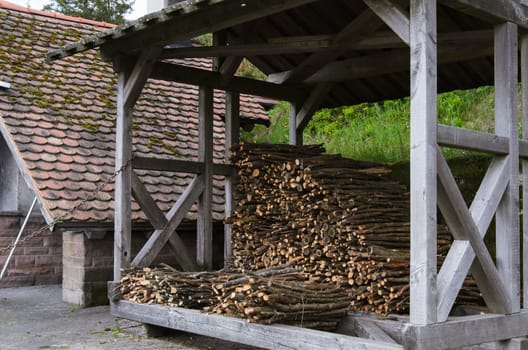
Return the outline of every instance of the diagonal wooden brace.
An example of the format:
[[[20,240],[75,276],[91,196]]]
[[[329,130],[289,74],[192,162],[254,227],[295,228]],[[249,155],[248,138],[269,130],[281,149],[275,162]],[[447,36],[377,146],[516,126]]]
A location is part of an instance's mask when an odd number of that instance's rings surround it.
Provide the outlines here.
[[[168,221],[163,212],[159,208],[142,182],[135,172],[132,172],[132,192],[133,196],[145,214],[155,230],[163,230],[163,228],[167,226]],[[168,242],[173,248],[175,252],[175,259],[184,271],[198,271],[199,269],[198,265],[189,252],[190,251],[176,231],[169,238]]]
[[[190,210],[191,206],[197,201],[198,197],[202,194],[204,186],[203,176],[196,176],[179,198],[167,215],[168,222],[164,228],[155,230],[152,235],[133,260],[132,264],[138,266],[147,266],[151,264],[184,218],[186,213]]]
[[[487,304],[491,311],[495,313],[511,313],[511,303],[505,286],[483,241],[483,234],[476,223],[465,203],[447,163],[440,152],[438,152],[438,204],[443,215],[450,228],[455,239],[459,241],[468,241],[469,245],[464,248],[463,243],[455,243],[456,254],[463,254],[462,258],[452,253],[448,254],[447,265],[452,267],[451,259],[464,258],[459,260],[464,266],[459,265],[455,273],[457,279],[465,277],[473,260],[471,256],[471,250],[476,258],[476,263],[472,267],[472,273]],[[443,316],[447,318],[445,309],[442,309]],[[444,293],[446,288],[442,286]]]
[[[403,41],[408,45],[410,45],[410,25],[409,14],[395,2],[391,0],[363,0],[363,2],[387,24],[394,32]]]

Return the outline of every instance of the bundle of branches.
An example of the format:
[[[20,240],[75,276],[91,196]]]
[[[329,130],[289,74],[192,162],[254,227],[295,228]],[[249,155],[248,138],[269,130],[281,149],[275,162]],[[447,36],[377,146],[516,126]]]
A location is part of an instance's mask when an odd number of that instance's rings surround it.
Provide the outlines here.
[[[123,299],[138,303],[144,303],[149,304],[153,303],[171,306],[198,309],[215,304],[216,299],[216,295],[213,290],[211,280],[223,278],[214,272],[205,272],[189,273],[181,272],[167,265],[163,264],[162,266],[154,268],[131,268],[123,271],[123,276],[120,283],[117,288],[119,293]]]
[[[348,311],[349,299],[346,292],[335,287],[308,281],[306,274],[302,273],[302,269],[285,266],[263,269],[250,273],[228,272],[224,271],[191,273],[178,271],[163,263],[159,268],[133,268],[125,271],[120,284],[117,288],[123,299],[139,303],[155,303],[171,306],[198,309],[219,314],[244,318],[251,322],[268,324],[277,323],[297,325],[302,327],[329,330],[335,329],[341,317]]]
[[[382,165],[345,159],[337,155],[323,155],[323,148],[319,146],[305,146],[240,144],[239,148],[233,150],[233,161],[238,167],[239,180],[235,192],[236,207],[229,221],[232,225],[233,267],[245,271],[288,264],[303,268],[312,281],[334,284],[338,287],[348,287],[352,310],[381,313],[404,312],[408,311],[410,238],[409,196],[405,187],[387,178],[390,170]],[[440,264],[448,250],[451,240],[447,227],[438,225],[438,251]]]

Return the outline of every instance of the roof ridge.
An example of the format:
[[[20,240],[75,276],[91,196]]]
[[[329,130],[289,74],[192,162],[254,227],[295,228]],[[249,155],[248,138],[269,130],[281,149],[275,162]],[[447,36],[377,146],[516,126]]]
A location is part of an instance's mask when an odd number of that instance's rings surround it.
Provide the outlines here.
[[[94,25],[107,28],[113,28],[117,26],[110,23],[92,20],[86,19],[79,17],[70,16],[58,13],[34,9],[15,4],[8,1],[0,0],[0,8],[39,15],[68,21],[73,22],[84,24]]]

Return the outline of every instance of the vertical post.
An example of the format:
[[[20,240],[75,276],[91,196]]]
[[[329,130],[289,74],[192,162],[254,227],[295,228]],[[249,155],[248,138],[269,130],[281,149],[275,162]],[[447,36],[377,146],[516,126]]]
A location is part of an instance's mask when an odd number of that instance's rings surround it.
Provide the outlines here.
[[[528,308],[528,227],[528,160],[523,159],[522,164],[522,171],[523,175],[522,182],[522,199],[523,203],[522,214],[523,218],[522,227],[523,236],[522,248],[523,254],[522,258],[523,274],[523,308]],[[528,35],[523,35],[521,39],[521,69],[522,91],[522,138],[524,141],[528,141]]]
[[[436,214],[437,210],[436,155],[437,144],[436,137],[437,91],[436,0],[411,0],[410,12],[411,88],[411,236],[410,317],[411,323],[421,325],[431,324],[437,322],[437,290],[436,283],[437,265],[436,261],[437,245],[436,235],[437,223]]]
[[[303,133],[301,129],[300,132],[297,128],[297,114],[299,110],[300,103],[290,103],[289,127],[289,141],[290,145],[296,145],[301,146],[303,143]]]
[[[114,282],[120,281],[121,277],[121,269],[129,266],[131,259],[131,220],[132,168],[129,163],[132,157],[132,107],[126,102],[125,89],[129,75],[127,70],[118,73],[117,100],[116,141],[116,152],[115,167],[117,174],[115,181],[115,219],[114,242]]]
[[[240,131],[240,97],[238,92],[226,92],[226,102],[225,125],[225,154],[228,159],[231,155],[231,148],[239,143]],[[225,214],[226,218],[232,213],[233,205],[234,177],[237,175],[234,173],[230,176],[226,177],[225,186]],[[227,223],[224,227],[224,264],[227,264],[232,254],[231,237],[231,225]]]
[[[201,86],[199,90],[199,151],[198,160],[204,164],[204,170],[203,174],[204,184],[204,189],[198,200],[197,244],[197,262],[200,267],[207,270],[212,270],[212,234],[213,230],[212,215],[212,195],[213,187],[212,183],[213,171],[213,124],[214,120],[213,107],[213,88]]]
[[[519,210],[518,206],[519,196],[519,159],[517,102],[518,62],[518,41],[517,25],[510,23],[505,23],[495,26],[495,130],[497,135],[509,137],[509,160],[508,179],[503,180],[510,182],[496,212],[496,262],[498,271],[504,282],[512,302],[511,308],[513,312],[518,312],[520,308],[519,295],[519,281],[520,277],[519,266],[520,255],[519,250]]]

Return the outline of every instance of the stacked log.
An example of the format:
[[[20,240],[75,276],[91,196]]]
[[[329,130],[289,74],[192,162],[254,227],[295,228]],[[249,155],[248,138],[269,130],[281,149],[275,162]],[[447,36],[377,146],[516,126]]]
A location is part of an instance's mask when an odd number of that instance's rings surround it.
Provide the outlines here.
[[[233,161],[238,167],[239,178],[235,194],[236,208],[228,220],[232,227],[233,268],[248,271],[288,264],[301,268],[309,275],[310,281],[334,285],[347,289],[351,302],[351,308],[356,311],[384,313],[402,313],[408,311],[410,240],[409,195],[405,187],[387,178],[390,170],[382,165],[345,159],[337,155],[323,155],[324,148],[317,146],[261,145],[243,144],[233,151]],[[438,225],[438,253],[440,264],[449,249],[451,239],[447,227]]]
[[[299,268],[283,267],[275,267],[247,273],[229,272],[224,271],[191,273],[178,271],[166,265],[154,268],[137,268],[126,270],[117,291],[123,299],[139,303],[152,303],[203,310],[209,312],[246,319],[250,322],[265,324],[279,323],[323,330],[334,330],[342,317],[348,312],[349,298],[346,292],[336,287],[308,281],[305,274]]]

